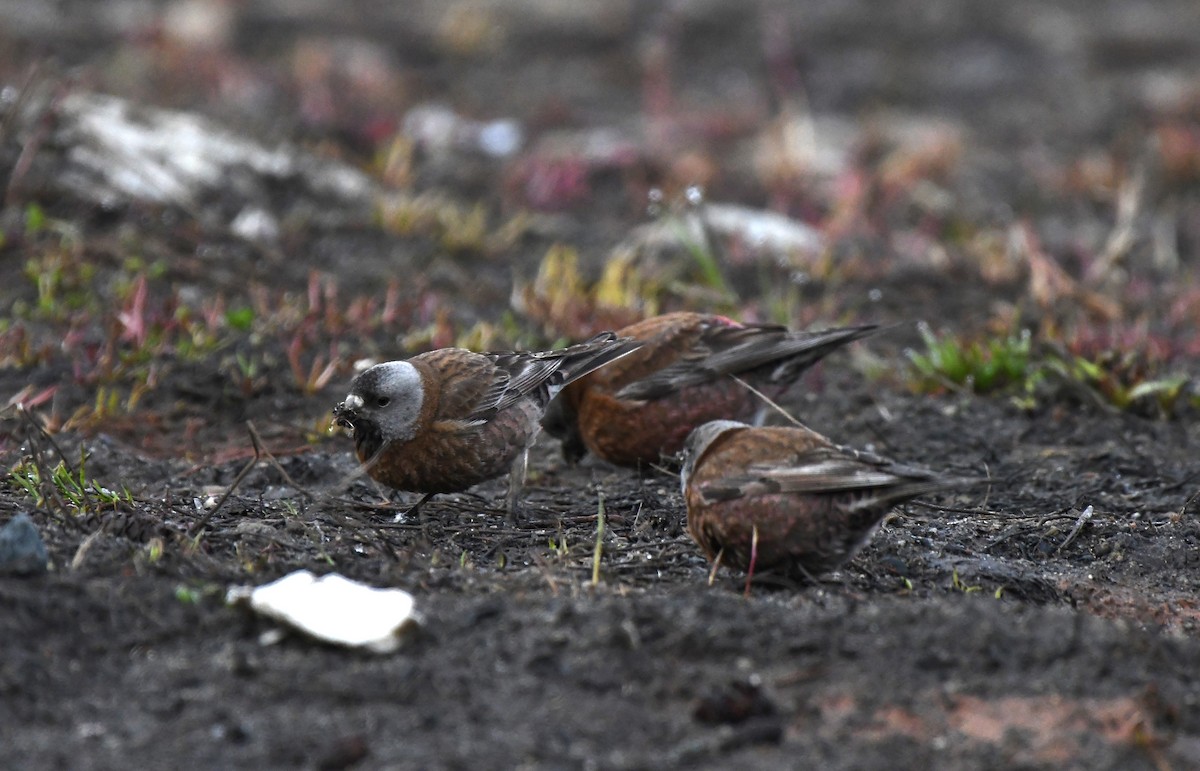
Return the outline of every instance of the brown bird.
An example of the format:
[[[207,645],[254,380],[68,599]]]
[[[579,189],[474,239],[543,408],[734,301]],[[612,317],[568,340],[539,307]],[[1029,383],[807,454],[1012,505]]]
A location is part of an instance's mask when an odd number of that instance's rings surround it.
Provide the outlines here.
[[[437,349],[405,360],[379,363],[356,376],[345,399],[332,411],[338,423],[352,430],[357,456],[371,478],[394,489],[426,494],[410,511],[414,511],[435,494],[461,491],[509,471],[508,513],[512,517],[524,478],[528,450],[539,430],[539,421],[547,404],[566,384],[636,350],[640,343],[606,332],[575,346],[553,351],[478,353],[459,348]]]
[[[792,386],[802,372],[830,352],[875,330],[873,325],[842,328],[816,332],[790,331],[779,325],[743,324],[718,315],[679,312],[653,317],[620,330],[617,334],[644,342],[641,348],[620,362],[573,382],[552,402],[542,422],[548,433],[562,440],[564,457],[575,462],[588,451],[612,464],[634,467],[675,457],[692,429],[714,419],[762,420],[766,404],[734,377],[741,379],[774,401]]]
[[[924,469],[901,465],[870,453],[839,446],[806,427],[752,427],[738,421],[713,421],[696,429],[687,439],[681,476],[689,533],[716,567],[727,565],[750,572],[772,570],[807,579],[837,569],[850,559],[868,542],[893,506],[926,493],[982,480],[946,478]]]

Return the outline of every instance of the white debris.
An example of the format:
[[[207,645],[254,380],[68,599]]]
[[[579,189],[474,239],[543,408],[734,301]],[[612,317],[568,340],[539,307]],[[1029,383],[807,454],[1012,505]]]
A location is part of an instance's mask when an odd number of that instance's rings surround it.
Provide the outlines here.
[[[502,158],[511,156],[520,150],[524,140],[522,129],[515,120],[503,119],[484,124],[479,127],[479,147],[485,153],[493,157]]]
[[[727,204],[709,204],[705,210],[705,217],[710,228],[718,234],[734,237],[757,250],[761,250],[771,254],[820,253],[824,247],[824,238],[818,230],[806,224],[774,212]]]
[[[267,210],[253,206],[247,206],[234,219],[230,225],[230,230],[236,235],[246,240],[264,244],[272,244],[278,241],[280,234],[280,226],[278,220]]]
[[[297,181],[311,192],[347,201],[365,200],[373,190],[369,178],[351,167],[307,154],[286,143],[271,147],[233,132],[195,114],[137,106],[118,98],[94,93],[78,92],[68,95],[61,104],[60,140],[69,147],[68,158],[88,179],[93,197],[102,200],[124,197],[178,205],[192,205],[206,193],[229,193],[231,172],[249,172],[259,177]]]
[[[207,0],[175,0],[167,4],[162,16],[162,27],[166,36],[186,45],[215,49],[223,48],[229,44],[235,32],[237,21],[237,10],[232,3]]]
[[[535,158],[565,158],[576,159],[587,167],[593,169],[619,168],[633,164],[642,153],[638,140],[617,128],[601,126],[596,128],[549,131],[540,136],[530,155]]]
[[[791,257],[812,258],[822,253],[827,243],[820,231],[804,223],[774,212],[730,204],[707,203],[696,206],[672,217],[662,218],[635,228],[616,250],[655,254],[667,249],[678,248],[688,242],[702,244],[707,241],[706,230],[716,237],[733,241],[754,254],[782,261]]]
[[[380,589],[356,582],[337,574],[318,577],[306,570],[300,570],[260,587],[233,587],[227,593],[227,602],[231,604],[246,603],[258,613],[282,622],[319,640],[378,653],[390,653],[399,647],[403,633],[410,627],[419,623],[412,594],[399,589]]]
[[[502,119],[489,122],[475,121],[460,115],[445,105],[433,103],[413,107],[405,116],[402,130],[407,137],[430,153],[437,155],[445,155],[457,151],[479,152],[497,158],[509,157],[519,151],[524,143],[524,133],[519,123],[512,119]]]

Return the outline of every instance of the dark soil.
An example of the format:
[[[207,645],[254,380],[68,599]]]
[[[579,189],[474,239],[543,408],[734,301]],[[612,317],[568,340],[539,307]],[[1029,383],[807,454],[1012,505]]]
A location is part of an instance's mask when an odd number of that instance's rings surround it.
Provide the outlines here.
[[[70,138],[56,132],[53,108],[21,132],[0,127],[0,166],[9,185],[0,223],[2,397],[0,523],[29,511],[51,554],[48,574],[0,577],[0,768],[879,767],[1184,768],[1200,766],[1200,547],[1195,278],[1200,229],[1200,8],[1193,2],[812,4],[678,2],[665,10],[515,1],[502,3],[350,3],[285,13],[269,2],[235,3],[224,34],[204,44],[180,35],[167,15],[132,22],[103,4],[16,3],[0,43],[5,108],[29,76],[62,92],[94,90],[210,116],[251,137],[294,140],[306,153],[359,166],[386,191],[435,196],[463,213],[479,204],[491,233],[526,215],[517,237],[462,245],[466,225],[401,228],[363,204],[321,201],[291,185],[236,178],[186,207],[125,198],[102,206],[72,186]],[[888,327],[812,371],[784,406],[834,440],[949,473],[990,477],[990,486],[900,507],[860,556],[815,586],[716,574],[687,535],[677,476],[564,462],[548,436],[535,447],[522,520],[505,522],[503,479],[430,502],[421,521],[394,517],[416,496],[387,493],[357,474],[348,437],[326,430],[359,358],[399,357],[475,335],[488,348],[545,346],[606,322],[601,310],[574,320],[511,302],[556,242],[576,247],[585,279],[598,277],[614,247],[645,221],[645,190],[660,184],[670,199],[702,177],[710,200],[776,208],[823,230],[828,254],[797,267],[724,253],[741,316],[771,317],[774,288],[800,272],[785,319],[794,325],[878,322]],[[1163,347],[1151,365],[1191,378],[1177,404],[1121,409],[1067,376],[1027,391],[918,388],[906,355],[922,319],[934,328],[984,336],[1005,322],[1037,328],[1040,346],[1083,345],[1053,331],[1088,329],[1145,354],[1147,339]],[[224,602],[227,587],[264,583],[301,568],[412,591],[424,622],[396,654],[378,656],[325,646],[294,634],[264,646],[271,624]],[[472,119],[516,118],[532,142],[516,159],[418,147],[403,175],[382,162],[407,110],[435,98]],[[821,140],[855,145],[843,173],[772,182],[751,149],[789,99],[856,136]],[[195,352],[139,335],[127,322],[140,275],[149,287],[141,311],[167,334],[184,309],[222,320],[216,342]],[[86,477],[128,497],[76,506],[44,481],[40,503],[15,480],[18,469],[81,468]],[[1102,279],[1086,280],[1117,218],[1119,191],[1141,168],[1146,179],[1127,255]],[[1038,283],[1038,264],[1007,265],[1005,239],[1026,231],[1074,283],[1053,293]],[[633,160],[554,149],[544,138],[609,127],[633,144]],[[890,137],[898,116],[954,135],[933,161]],[[276,215],[282,234],[269,243],[234,235],[228,221],[250,203]],[[851,226],[837,224],[857,168],[868,202]],[[706,307],[708,295],[673,285],[658,296],[659,307]],[[548,202],[530,181],[554,170],[582,171],[583,189],[555,179]],[[47,303],[36,279],[56,264],[61,272]],[[598,583],[592,582],[599,511],[605,523]],[[1163,150],[1182,136],[1195,156]],[[304,379],[332,361],[331,377]]]

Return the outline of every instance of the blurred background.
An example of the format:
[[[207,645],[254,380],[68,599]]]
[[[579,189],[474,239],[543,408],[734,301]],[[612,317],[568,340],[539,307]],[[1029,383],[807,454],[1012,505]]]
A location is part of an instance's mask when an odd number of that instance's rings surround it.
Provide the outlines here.
[[[889,339],[899,346],[982,345],[993,339],[1024,362],[1030,340],[1048,344],[1078,379],[1115,378],[1121,402],[1144,380],[1182,394],[1179,370],[1200,352],[1194,267],[1200,226],[1200,10],[1195,2],[740,2],[716,0],[580,3],[534,0],[287,2],[280,0],[129,0],[53,3],[0,1],[0,162],[6,204],[1,213],[15,321],[0,334],[17,366],[58,364],[136,389],[146,373],[117,373],[117,357],[196,356],[251,398],[285,381],[307,397],[350,375],[353,360],[446,345],[522,347],[560,343],[667,310],[693,308],[800,326],[868,321],[905,322]]]

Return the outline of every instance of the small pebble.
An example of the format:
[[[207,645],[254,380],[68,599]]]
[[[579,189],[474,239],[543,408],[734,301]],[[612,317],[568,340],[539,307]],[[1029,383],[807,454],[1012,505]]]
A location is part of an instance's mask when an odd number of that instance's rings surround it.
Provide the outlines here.
[[[48,553],[37,528],[30,517],[24,512],[14,517],[0,529],[0,575],[32,575],[44,573],[48,570]]]

